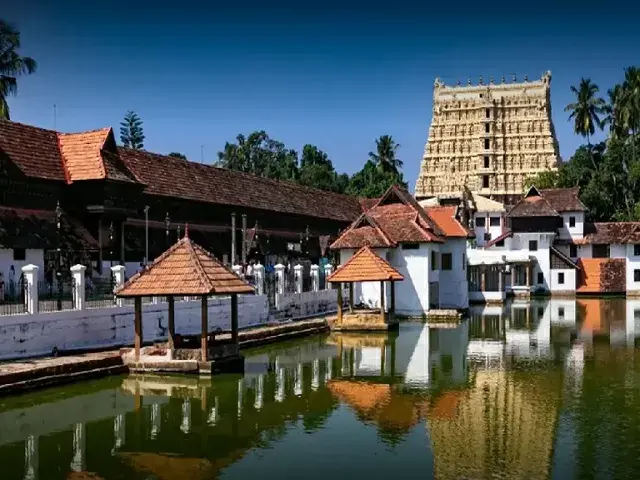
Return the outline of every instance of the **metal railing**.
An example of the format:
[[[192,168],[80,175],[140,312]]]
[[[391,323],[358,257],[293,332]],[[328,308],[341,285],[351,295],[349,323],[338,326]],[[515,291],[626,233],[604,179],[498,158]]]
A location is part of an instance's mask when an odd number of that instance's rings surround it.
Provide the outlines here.
[[[112,274],[105,277],[100,277],[93,279],[88,279],[85,285],[85,300],[86,308],[93,308],[110,307],[116,305],[116,298],[114,294],[115,284],[115,278]]]
[[[38,282],[38,293],[39,299],[38,312],[55,312],[65,310],[72,310],[74,307],[74,282],[72,278],[49,281],[46,280]]]
[[[23,279],[16,281],[10,281],[5,284],[1,284],[0,289],[0,315],[13,315],[27,313],[25,283]]]

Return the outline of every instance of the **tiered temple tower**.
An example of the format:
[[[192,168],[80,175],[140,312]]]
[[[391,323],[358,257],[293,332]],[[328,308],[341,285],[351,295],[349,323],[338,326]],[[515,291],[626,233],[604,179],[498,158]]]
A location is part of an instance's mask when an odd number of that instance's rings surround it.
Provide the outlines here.
[[[550,89],[551,73],[547,72],[540,80],[519,82],[505,83],[504,76],[499,84],[495,84],[492,78],[488,84],[484,84],[481,77],[478,85],[456,86],[446,86],[437,78],[434,84],[433,117],[416,187],[416,198],[421,199],[434,197],[445,198],[460,198],[465,185],[472,192],[487,196],[507,204],[522,196],[526,179],[542,171],[557,168],[560,159],[557,139],[551,117]]]

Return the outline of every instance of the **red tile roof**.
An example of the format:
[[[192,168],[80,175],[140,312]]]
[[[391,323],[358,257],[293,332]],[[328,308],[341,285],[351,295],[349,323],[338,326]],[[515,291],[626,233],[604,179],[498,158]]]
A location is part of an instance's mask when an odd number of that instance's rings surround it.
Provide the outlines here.
[[[380,257],[367,246],[365,246],[358,251],[343,265],[327,278],[328,281],[333,283],[340,282],[357,282],[380,281],[400,281],[405,278],[385,260]]]
[[[503,233],[497,237],[484,244],[484,248],[488,248],[505,239],[513,236],[513,232],[510,230],[508,230]]]
[[[424,208],[427,214],[438,226],[444,233],[446,237],[452,237],[467,238],[472,235],[455,217],[457,209],[455,206],[444,206],[442,207],[432,207]]]
[[[149,267],[135,275],[114,293],[118,296],[125,297],[148,296],[184,295],[220,295],[253,293],[254,289],[240,278],[211,254],[198,245],[192,242],[188,236],[188,231],[185,236],[154,261]]]
[[[580,239],[573,239],[570,243],[579,245],[594,244],[617,244],[640,243],[640,222],[597,222],[593,223],[585,223],[584,228],[584,237]]]
[[[590,258],[583,258],[578,260],[578,266],[581,270],[579,274],[577,293],[595,294],[596,293],[622,293],[626,291],[626,259]]]
[[[520,200],[507,214],[508,217],[559,217],[558,213],[543,196],[529,196]]]
[[[545,189],[539,190],[540,194],[544,197],[554,210],[558,212],[579,211],[586,211],[586,208],[579,198],[579,187],[567,188]]]
[[[111,131],[110,127],[103,129],[80,133],[59,133],[58,136],[59,145],[69,183],[81,180],[93,180],[106,178],[106,172],[101,152],[108,137]]]

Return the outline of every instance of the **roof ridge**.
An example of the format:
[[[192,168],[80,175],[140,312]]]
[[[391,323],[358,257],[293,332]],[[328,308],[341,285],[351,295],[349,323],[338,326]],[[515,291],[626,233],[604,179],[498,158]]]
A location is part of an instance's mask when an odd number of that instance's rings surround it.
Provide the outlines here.
[[[214,287],[207,275],[206,272],[190,239],[188,236],[185,236],[179,241],[184,243],[185,247],[190,255],[190,256],[196,267],[196,272],[201,282],[211,291],[215,288]]]

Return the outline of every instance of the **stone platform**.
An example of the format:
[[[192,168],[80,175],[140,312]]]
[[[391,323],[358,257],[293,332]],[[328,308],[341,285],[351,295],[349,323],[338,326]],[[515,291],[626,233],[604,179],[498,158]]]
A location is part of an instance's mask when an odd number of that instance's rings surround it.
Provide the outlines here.
[[[398,320],[387,313],[383,318],[380,311],[372,310],[354,310],[351,312],[344,312],[340,321],[337,316],[327,319],[330,325],[331,331],[352,331],[356,332],[371,331],[386,331],[398,328]]]

